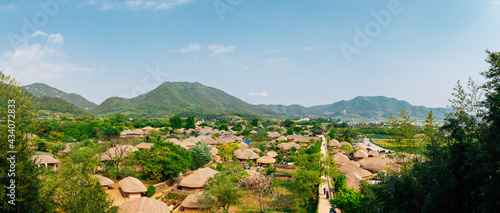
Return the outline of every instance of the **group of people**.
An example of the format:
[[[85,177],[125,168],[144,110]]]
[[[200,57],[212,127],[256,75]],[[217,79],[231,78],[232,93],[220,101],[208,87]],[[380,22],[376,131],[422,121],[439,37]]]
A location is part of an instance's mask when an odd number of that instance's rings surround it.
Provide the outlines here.
[[[325,186],[324,190],[324,194],[325,194],[327,199],[331,198],[330,197],[330,193],[329,193],[331,190],[331,196],[333,196],[335,192],[334,188],[327,191]]]

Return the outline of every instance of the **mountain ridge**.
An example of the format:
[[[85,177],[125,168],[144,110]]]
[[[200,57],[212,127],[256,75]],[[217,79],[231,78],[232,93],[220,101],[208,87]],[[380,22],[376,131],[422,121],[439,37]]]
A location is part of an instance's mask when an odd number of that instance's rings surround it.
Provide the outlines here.
[[[50,97],[60,98],[65,100],[75,105],[81,109],[86,110],[94,108],[98,106],[98,105],[88,100],[82,96],[78,94],[74,93],[67,93],[58,89],[42,83],[34,83],[32,84],[23,86],[21,87],[32,94],[36,97],[40,98],[45,96]]]
[[[412,105],[406,101],[384,96],[358,96],[350,100],[344,100],[328,104],[306,107],[298,104],[286,105],[277,104],[271,105],[256,105],[250,104],[219,89],[207,86],[197,82],[165,82],[156,88],[146,93],[132,98],[111,97],[88,111],[97,116],[108,116],[119,113],[140,117],[166,117],[178,114],[186,116],[192,114],[202,117],[211,117],[223,115],[244,115],[257,116],[265,118],[315,117],[338,118],[356,121],[374,121],[387,120],[390,115],[397,116],[402,108],[407,111],[418,120],[423,120],[429,110],[433,110],[436,119],[442,120],[445,114],[453,111],[447,108],[431,108]]]

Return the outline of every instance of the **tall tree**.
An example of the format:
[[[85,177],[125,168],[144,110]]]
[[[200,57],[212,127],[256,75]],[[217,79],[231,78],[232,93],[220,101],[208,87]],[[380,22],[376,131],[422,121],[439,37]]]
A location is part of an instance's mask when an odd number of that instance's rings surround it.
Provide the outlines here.
[[[46,212],[46,203],[43,198],[39,195],[39,190],[42,184],[39,178],[40,173],[34,162],[31,158],[34,154],[28,145],[28,134],[34,132],[34,123],[36,116],[34,109],[35,103],[32,102],[32,97],[25,92],[14,79],[0,72],[0,159],[1,157],[0,166],[0,212]]]
[[[224,212],[228,211],[230,206],[237,204],[238,200],[244,195],[241,192],[239,180],[239,176],[229,173],[222,172],[215,175],[207,180],[205,187],[205,191],[201,200],[203,200],[203,203],[208,203],[216,207],[217,209],[222,208]]]
[[[230,142],[226,144],[222,144],[218,146],[218,152],[221,157],[225,160],[232,160],[233,155],[234,151],[240,148],[240,147],[237,143],[231,142]]]
[[[196,123],[195,116],[191,115],[187,117],[186,122],[185,128],[188,129],[192,129],[196,128]]]
[[[204,144],[200,142],[199,142],[189,150],[191,152],[192,158],[192,164],[191,169],[196,169],[205,166],[205,164],[211,161],[213,157],[210,151],[212,149],[211,148]]]
[[[172,127],[174,129],[178,129],[182,128],[182,118],[178,115],[174,115],[174,116],[169,118],[170,123],[170,127]]]

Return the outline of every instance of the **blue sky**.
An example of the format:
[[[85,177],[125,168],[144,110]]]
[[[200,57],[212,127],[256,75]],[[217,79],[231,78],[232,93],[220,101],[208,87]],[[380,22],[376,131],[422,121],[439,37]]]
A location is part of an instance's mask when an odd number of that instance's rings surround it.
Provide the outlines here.
[[[220,89],[252,104],[300,104],[306,106],[327,104],[360,96],[382,95],[408,101],[412,104],[433,107],[446,107],[457,80],[466,81],[469,76],[479,82],[483,81],[479,73],[487,69],[485,50],[500,51],[500,0],[450,0],[444,1],[416,0],[388,0],[380,1],[358,0],[319,0],[315,1],[285,0],[92,0],[81,1],[61,0],[20,1],[1,0],[0,8],[0,70],[15,77],[22,85],[41,82],[65,91],[77,93],[98,104],[109,97],[116,96],[129,98],[153,89],[164,81],[180,81],[197,82]]]

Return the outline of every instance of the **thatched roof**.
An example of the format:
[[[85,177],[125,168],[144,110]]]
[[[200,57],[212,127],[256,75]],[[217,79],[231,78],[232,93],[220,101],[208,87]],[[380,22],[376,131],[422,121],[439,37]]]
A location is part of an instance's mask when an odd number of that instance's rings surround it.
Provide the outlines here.
[[[119,181],[119,184],[123,192],[129,193],[133,193],[146,192],[147,190],[147,189],[141,181],[134,177],[128,177]]]
[[[276,162],[277,161],[273,158],[269,156],[264,156],[260,157],[258,160],[257,158],[257,163],[266,164],[272,163],[270,164],[272,164]]]
[[[164,140],[167,142],[171,142],[175,144],[180,144],[181,142],[181,141],[175,138],[169,138]]]
[[[259,158],[259,154],[258,156],[253,150],[243,147],[239,149],[234,151],[233,155],[238,159],[243,160],[254,160]]]
[[[266,155],[274,158],[278,155],[277,153],[273,151],[270,151],[266,153]]]
[[[288,141],[295,142],[307,142],[309,141],[309,137],[307,137],[300,135],[288,135],[287,138]]]
[[[282,135],[280,133],[276,132],[270,132],[272,133],[268,133],[268,137],[271,138],[278,138]]]
[[[348,165],[346,164],[352,165],[358,167],[360,167],[360,164],[355,161],[351,161],[353,160],[350,161],[343,164],[344,165]]]
[[[351,173],[351,172],[356,174],[363,178],[368,177],[372,175],[372,173],[367,170],[360,168],[352,164],[345,163],[347,164],[343,164],[337,168],[340,173],[346,174]]]
[[[135,146],[135,147],[139,149],[151,149],[151,147],[155,144],[153,143],[141,143]]]
[[[399,169],[399,166],[395,164],[392,160],[388,158],[383,156],[378,156],[380,157],[372,157],[363,159],[359,161],[358,162],[362,168],[372,171],[380,171],[385,170],[389,168],[395,170]]]
[[[198,209],[206,206],[203,204],[197,201],[203,196],[204,192],[202,191],[188,195],[181,204],[181,206],[185,208]]]
[[[258,148],[251,148],[251,150],[257,153],[261,153],[262,151]]]
[[[199,142],[201,139],[202,138],[189,137],[191,138],[188,138],[182,141],[183,142],[190,142],[195,144]]]
[[[130,200],[120,205],[120,209],[117,213],[169,213],[170,211],[169,207],[164,202],[154,199],[145,197],[141,197],[136,199]]]
[[[288,151],[292,148],[290,147],[295,147],[296,149],[300,149],[300,145],[295,143],[281,143],[277,145],[277,147],[285,151]]]
[[[213,155],[211,156],[216,156],[218,153],[218,149],[216,147],[212,147],[210,151],[210,153]]]
[[[220,172],[218,172],[208,167],[204,168],[203,168],[196,171],[184,178],[182,180],[179,184],[179,186],[193,188],[202,188],[207,180],[211,177]]]
[[[340,147],[340,145],[339,141],[335,139],[331,139],[328,143],[328,146],[331,147]]]
[[[195,145],[196,145],[196,143],[189,141],[182,141],[179,145],[187,147],[191,147]]]
[[[248,148],[249,147],[248,144],[244,143],[245,142],[241,142],[237,144],[242,148]]]
[[[286,137],[282,136],[281,136],[276,140],[279,141],[288,141],[288,139]]]
[[[358,151],[354,152],[354,157],[357,158],[366,158],[368,157],[368,153],[364,150],[360,149],[361,150],[356,150]]]
[[[349,188],[354,188],[355,190],[359,190],[360,185],[360,181],[364,178],[362,178],[358,175],[355,173],[352,172],[345,174],[346,178],[346,186]]]
[[[49,155],[35,155],[31,157],[31,159],[36,161],[34,162],[37,164],[58,164],[61,162],[59,161],[53,157]]]
[[[348,142],[340,142],[340,147],[342,147],[346,145],[351,146],[353,146]]]
[[[368,151],[368,155],[371,157],[378,157],[379,155],[380,154],[376,151]]]
[[[101,154],[100,162],[101,161],[106,161],[111,160],[115,157],[121,155],[121,157],[125,157],[126,156],[131,152],[134,152],[139,150],[135,147],[130,145],[119,145],[117,146],[116,146],[107,150],[106,152]]]
[[[219,142],[215,140],[210,137],[206,137],[204,138],[200,141],[200,142],[207,145],[212,145],[219,144]]]
[[[108,178],[101,175],[92,175],[97,178],[98,178],[101,185],[101,186],[105,186],[109,185],[114,184],[114,181]]]
[[[339,165],[350,161],[350,159],[345,155],[341,153],[338,153],[332,156],[332,157],[335,163],[335,164]]]
[[[253,130],[249,132],[252,134],[257,134],[257,131]]]

